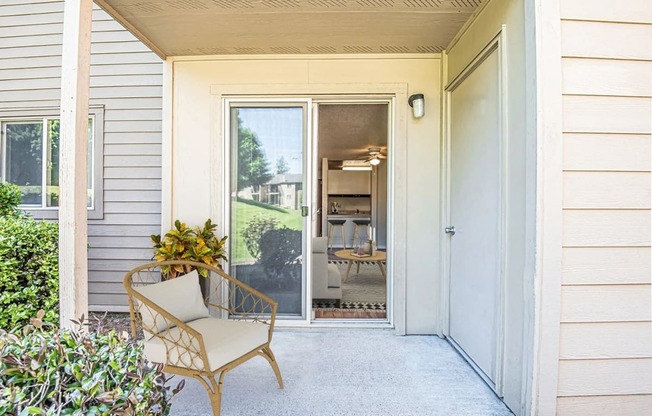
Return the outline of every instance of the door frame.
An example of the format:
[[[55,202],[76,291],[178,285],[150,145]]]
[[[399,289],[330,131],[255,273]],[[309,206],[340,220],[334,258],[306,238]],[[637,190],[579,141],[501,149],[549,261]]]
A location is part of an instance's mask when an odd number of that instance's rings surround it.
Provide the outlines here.
[[[505,275],[507,260],[506,240],[507,228],[507,146],[508,142],[507,97],[507,60],[505,44],[506,26],[502,25],[501,29],[495,35],[461,72],[443,88],[443,127],[441,149],[441,222],[445,227],[450,225],[451,214],[450,205],[451,197],[450,172],[451,162],[451,94],[494,51],[498,52],[500,82],[499,89],[500,132],[499,143],[499,196],[500,200],[499,211],[499,237],[500,265],[499,286],[497,303],[499,307],[498,316],[498,332],[496,350],[496,378],[494,382],[488,381],[481,370],[466,356],[468,362],[489,385],[495,384],[495,390],[499,397],[504,397],[504,362],[506,282]],[[450,259],[451,251],[450,247],[451,239],[442,229],[440,235],[441,282],[442,286],[441,295],[441,327],[444,336],[449,337],[450,333],[450,288],[451,278]]]
[[[311,198],[313,191],[314,164],[312,163],[314,144],[312,138],[312,119],[313,103],[311,98],[290,98],[246,97],[231,97],[223,99],[223,114],[224,120],[223,133],[224,159],[223,189],[229,191],[229,195],[233,192],[231,188],[232,146],[231,140],[233,131],[231,109],[239,104],[243,107],[277,108],[281,107],[292,108],[302,107],[304,116],[302,144],[304,154],[302,162],[303,176],[302,188],[303,192],[303,206],[311,206],[310,200],[305,198]],[[308,215],[302,218],[302,251],[304,260],[302,264],[302,275],[301,314],[300,318],[289,317],[284,320],[302,322],[309,321],[310,317],[308,311],[307,305],[310,300],[311,285],[310,272],[312,265],[312,257],[308,255],[313,232],[312,226],[313,218],[312,209],[308,208]],[[222,227],[226,235],[232,235],[231,224],[231,205],[232,197],[224,198]],[[227,269],[230,273],[230,263],[226,263]]]
[[[217,84],[211,85],[210,157],[212,169],[210,169],[210,206],[211,217],[220,218],[223,226],[229,223],[229,218],[225,216],[230,197],[226,192],[225,176],[229,173],[228,169],[230,153],[226,153],[225,143],[229,133],[225,131],[225,100],[245,98],[255,101],[264,98],[275,98],[285,102],[292,98],[302,99],[311,98],[319,103],[325,100],[345,100],[384,99],[390,100],[391,128],[389,132],[388,142],[393,154],[388,167],[388,216],[387,233],[389,257],[387,263],[387,275],[392,277],[391,292],[388,296],[387,309],[388,322],[336,322],[313,323],[308,312],[306,319],[296,320],[277,320],[278,325],[287,327],[300,326],[338,326],[349,325],[357,327],[394,328],[396,335],[406,335],[407,216],[407,190],[404,181],[407,176],[407,125],[408,116],[407,83],[378,83],[374,84]],[[311,290],[309,280],[306,285],[308,300]],[[312,201],[308,211],[313,212]]]

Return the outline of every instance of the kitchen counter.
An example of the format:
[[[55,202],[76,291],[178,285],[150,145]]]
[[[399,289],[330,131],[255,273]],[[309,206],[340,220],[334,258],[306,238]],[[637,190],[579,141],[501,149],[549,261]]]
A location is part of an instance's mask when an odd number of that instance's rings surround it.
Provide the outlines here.
[[[337,219],[344,220],[344,231],[346,239],[346,248],[353,248],[353,232],[355,228],[353,221],[360,219],[370,220],[372,215],[352,212],[344,211],[341,213],[329,213],[327,216],[328,219]],[[338,247],[343,248],[340,236],[340,230],[336,229],[334,232],[334,237],[332,241],[334,247]],[[360,236],[364,241],[370,237],[368,234],[365,238],[364,234]],[[371,232],[367,228],[366,232]],[[361,229],[365,229],[368,227],[364,227]]]
[[[351,213],[347,212],[345,213],[341,213],[337,212],[339,213],[330,213],[326,216],[331,217],[344,218],[342,217],[351,218],[362,218],[367,219],[371,218],[371,215],[366,213]]]

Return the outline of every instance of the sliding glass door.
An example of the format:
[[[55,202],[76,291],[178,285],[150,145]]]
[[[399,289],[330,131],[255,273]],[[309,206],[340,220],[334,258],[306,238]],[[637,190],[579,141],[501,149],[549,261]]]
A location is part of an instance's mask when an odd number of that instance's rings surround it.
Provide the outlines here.
[[[238,279],[279,302],[278,314],[288,318],[305,318],[306,304],[306,253],[309,215],[308,202],[310,197],[307,179],[307,142],[309,123],[309,101],[287,102],[246,102],[229,100],[230,136],[230,273]]]

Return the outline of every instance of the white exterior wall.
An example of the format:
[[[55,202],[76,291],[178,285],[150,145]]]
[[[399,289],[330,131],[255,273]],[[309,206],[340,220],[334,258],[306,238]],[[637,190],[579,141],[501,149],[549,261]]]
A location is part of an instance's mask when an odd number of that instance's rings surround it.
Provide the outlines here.
[[[605,0],[560,0],[561,26],[563,117],[563,234],[561,315],[557,414],[562,415],[640,415],[649,413],[652,406],[652,310],[650,238],[652,95],[652,3],[648,0],[629,0],[616,3]]]
[[[504,283],[502,290],[504,301],[504,364],[503,368],[504,400],[508,407],[517,414],[525,414],[527,410],[526,392],[531,381],[528,374],[532,351],[531,324],[534,318],[533,296],[535,219],[534,215],[535,181],[535,165],[533,161],[536,147],[534,134],[529,134],[527,121],[529,116],[526,77],[527,63],[524,0],[492,0],[482,10],[447,51],[447,82],[454,80],[492,40],[504,27],[504,66],[501,70],[506,71],[505,104],[503,119],[507,133],[506,164],[507,177],[505,193],[506,201],[506,233]]]
[[[93,18],[90,106],[104,106],[104,119],[103,152],[94,156],[103,160],[103,212],[101,218],[89,220],[89,306],[91,310],[127,310],[127,301],[122,285],[122,280],[126,271],[151,259],[152,253],[149,235],[160,232],[161,192],[161,151],[162,61],[138,40],[104,12],[95,7]],[[41,1],[13,0],[0,3],[0,117],[17,117],[26,112],[33,116],[43,111],[49,115],[57,114],[60,101],[63,1]],[[57,216],[37,211],[30,211],[34,217],[53,218]]]
[[[172,157],[171,198],[163,204],[171,204],[169,221],[178,218],[189,223],[200,223],[211,217],[223,229],[220,196],[209,193],[211,175],[218,175],[221,182],[221,162],[216,154],[221,154],[223,139],[219,126],[221,117],[219,100],[211,95],[211,86],[257,84],[283,91],[284,85],[303,85],[308,92],[312,85],[333,85],[332,92],[337,92],[336,84],[345,85],[348,90],[355,90],[358,85],[362,93],[369,85],[402,84],[407,88],[407,95],[419,92],[426,96],[426,116],[416,121],[408,114],[406,129],[397,136],[395,155],[401,152],[407,155],[397,168],[397,187],[407,194],[407,199],[399,202],[404,212],[397,219],[402,228],[396,235],[403,234],[395,247],[405,252],[406,296],[406,332],[413,334],[431,334],[437,332],[435,315],[438,303],[438,235],[439,201],[437,186],[439,182],[440,90],[440,61],[436,56],[394,58],[382,57],[332,57],[257,58],[253,57],[192,60],[178,60],[173,62],[173,130],[171,148]],[[399,110],[406,114],[409,108],[404,101]]]

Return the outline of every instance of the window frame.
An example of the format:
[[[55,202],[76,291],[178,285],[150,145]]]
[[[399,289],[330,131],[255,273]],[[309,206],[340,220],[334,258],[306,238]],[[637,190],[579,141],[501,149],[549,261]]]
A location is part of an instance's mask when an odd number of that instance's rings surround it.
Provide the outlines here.
[[[91,153],[93,164],[93,169],[91,173],[93,192],[92,206],[88,208],[88,219],[102,219],[104,214],[104,192],[103,185],[104,159],[103,155],[104,133],[104,106],[89,106],[89,118],[93,118],[93,146]],[[44,130],[48,131],[45,119],[60,119],[60,110],[57,106],[52,108],[24,109],[6,109],[0,110],[0,130],[5,131],[2,127],[3,123],[37,121],[44,123]],[[58,220],[59,207],[53,207],[30,205],[19,205],[20,209],[36,219]],[[4,165],[6,146],[6,138],[3,134],[0,146],[1,165],[0,180],[4,181]],[[44,191],[47,185],[42,183]]]

